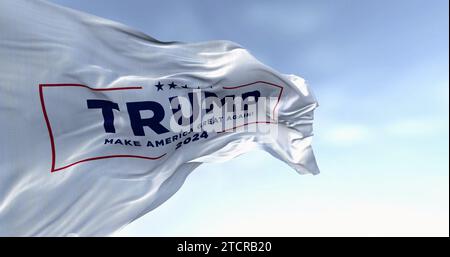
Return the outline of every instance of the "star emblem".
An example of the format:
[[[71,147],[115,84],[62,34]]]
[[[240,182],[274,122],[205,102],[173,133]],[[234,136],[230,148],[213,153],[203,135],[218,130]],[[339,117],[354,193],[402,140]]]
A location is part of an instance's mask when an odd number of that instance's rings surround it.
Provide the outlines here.
[[[169,85],[169,89],[173,89],[177,87],[177,86],[173,81],[169,84],[167,85]]]
[[[165,84],[161,84],[159,80],[158,82],[159,83],[154,86],[157,87],[157,91],[161,91],[159,90],[163,91],[163,85]]]

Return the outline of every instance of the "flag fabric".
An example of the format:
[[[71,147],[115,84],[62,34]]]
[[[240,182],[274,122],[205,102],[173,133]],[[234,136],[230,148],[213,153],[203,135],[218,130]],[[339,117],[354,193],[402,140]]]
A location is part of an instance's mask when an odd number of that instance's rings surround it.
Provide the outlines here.
[[[73,234],[83,236],[109,235],[160,205],[177,191],[191,172],[202,163],[228,160],[253,149],[262,149],[286,163],[301,174],[318,174],[318,170],[311,146],[313,114],[318,102],[301,77],[281,74],[258,61],[246,50],[235,43],[227,41],[215,41],[196,43],[162,42],[121,24],[42,1],[0,0],[0,236],[65,236]]]

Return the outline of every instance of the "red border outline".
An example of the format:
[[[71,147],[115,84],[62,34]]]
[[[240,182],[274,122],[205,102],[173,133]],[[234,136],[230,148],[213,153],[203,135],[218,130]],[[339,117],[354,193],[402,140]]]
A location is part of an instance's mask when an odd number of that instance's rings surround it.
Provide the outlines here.
[[[156,160],[161,158],[166,155],[166,153],[160,156],[156,157],[150,157],[134,155],[115,155],[101,156],[84,159],[69,164],[62,167],[56,168],[55,166],[56,158],[56,154],[54,138],[50,122],[46,110],[43,92],[43,87],[81,87],[86,88],[93,91],[114,91],[121,90],[142,89],[142,87],[128,87],[106,88],[92,88],[88,86],[80,84],[39,84],[39,92],[42,110],[47,127],[49,135],[51,146],[52,156],[51,173],[58,171],[68,168],[77,164],[89,161],[111,158],[136,158],[152,160]]]
[[[93,88],[85,85],[79,84],[75,84],[65,83],[63,84],[39,84],[39,93],[42,110],[44,118],[46,123],[51,145],[52,158],[51,171],[52,173],[58,171],[59,171],[84,162],[103,159],[114,158],[135,158],[151,160],[156,160],[161,158],[167,154],[165,153],[160,156],[155,157],[151,157],[134,155],[115,155],[101,156],[83,159],[58,168],[55,167],[56,157],[56,152],[54,138],[51,126],[46,109],[43,91],[43,87],[82,87],[94,91],[108,91],[127,90],[131,90],[144,89],[140,86],[132,87],[100,88]],[[273,112],[273,117],[275,116],[275,112],[278,105],[280,101],[283,91],[283,87],[269,82],[261,81],[254,82],[237,86],[223,86],[223,89],[229,90],[230,89],[235,89],[253,85],[259,83],[268,85],[276,87],[280,89],[277,102],[274,107]],[[269,121],[261,122],[255,121],[257,122],[251,122],[240,125],[239,127],[244,126],[249,124],[262,123],[269,124],[274,122]],[[217,133],[222,133],[237,127],[234,127]]]
[[[280,93],[279,93],[277,101],[272,112],[273,116],[271,117],[275,117],[275,112],[278,105],[280,101],[283,91],[284,88],[283,87],[269,82],[261,81],[258,81],[254,82],[238,86],[232,86],[230,87],[224,86],[223,89],[235,89],[253,85],[258,83],[265,84],[276,87],[280,89]],[[236,126],[232,128],[229,128],[217,133],[222,133],[244,126],[251,124],[276,124],[276,122],[266,121],[253,121],[255,122],[250,122],[242,124],[243,125]]]

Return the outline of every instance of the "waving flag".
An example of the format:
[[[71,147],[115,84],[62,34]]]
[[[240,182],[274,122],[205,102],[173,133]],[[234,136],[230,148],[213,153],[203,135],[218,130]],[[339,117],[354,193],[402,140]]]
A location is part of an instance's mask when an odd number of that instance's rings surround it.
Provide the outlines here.
[[[318,104],[302,78],[292,75],[283,75],[262,64],[239,45],[226,41],[216,41],[197,43],[161,42],[121,24],[41,1],[1,0],[0,8],[0,235],[63,236],[71,234],[84,235],[108,235],[160,205],[178,190],[190,172],[204,162],[224,161],[254,149],[264,149],[299,172],[317,174],[318,170],[311,147],[313,112]]]

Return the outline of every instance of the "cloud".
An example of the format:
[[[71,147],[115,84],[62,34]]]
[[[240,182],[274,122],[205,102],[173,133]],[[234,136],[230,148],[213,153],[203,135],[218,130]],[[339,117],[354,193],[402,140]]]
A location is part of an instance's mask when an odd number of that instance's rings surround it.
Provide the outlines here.
[[[440,133],[447,133],[448,129],[448,120],[441,119],[421,118],[411,118],[407,119],[399,120],[386,125],[384,129],[388,135],[392,135],[397,137],[412,138],[419,137],[433,136]]]
[[[364,125],[356,124],[349,124],[347,125],[339,125],[332,128],[327,131],[321,132],[320,138],[321,136],[328,142],[333,144],[342,145],[351,145],[364,142],[370,139],[371,135],[370,129]]]

